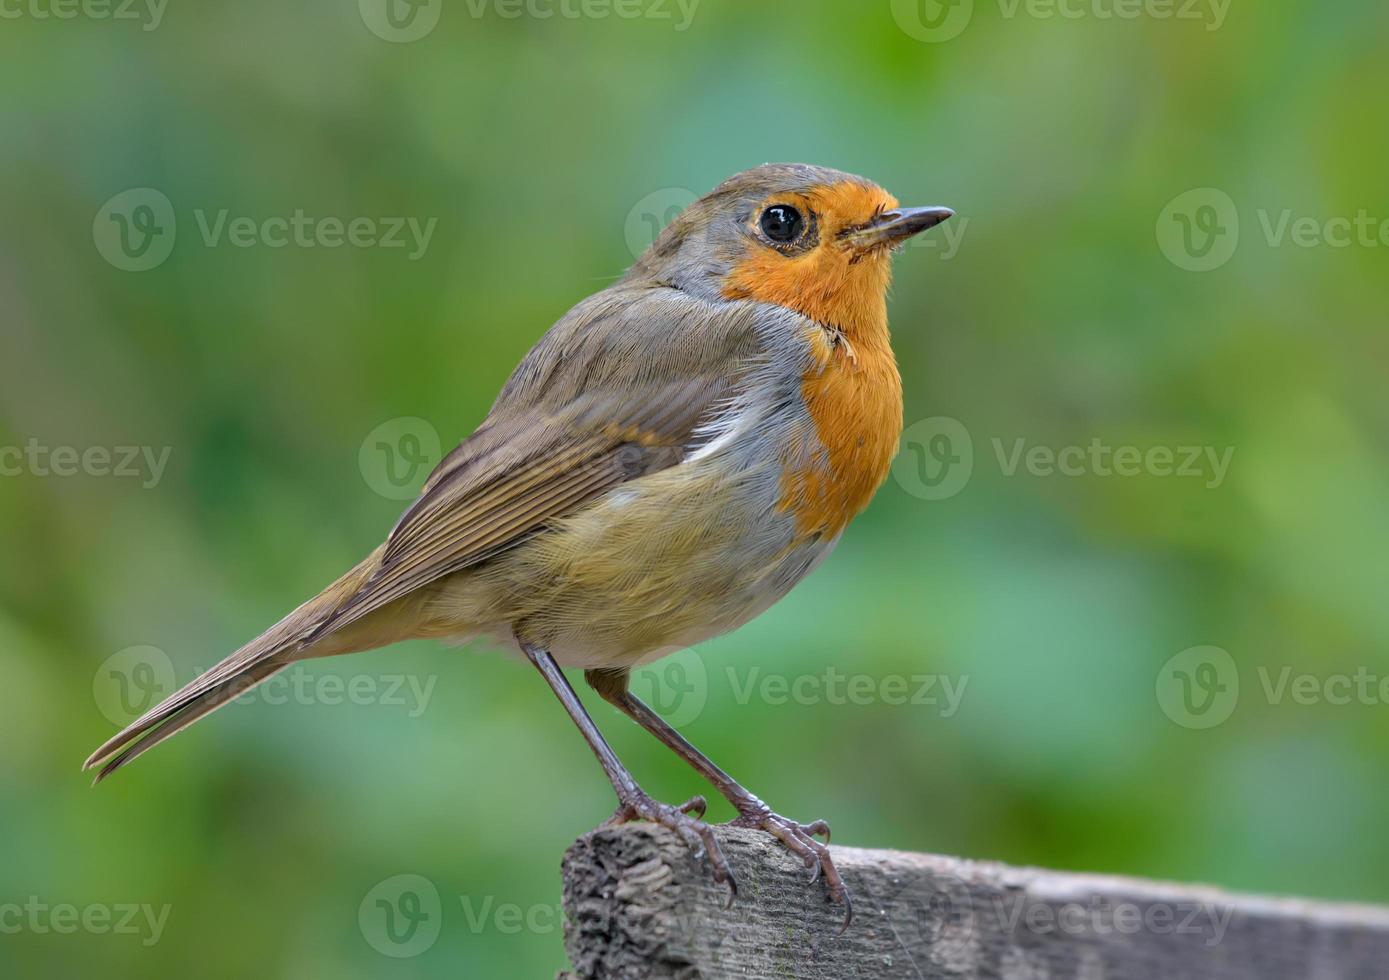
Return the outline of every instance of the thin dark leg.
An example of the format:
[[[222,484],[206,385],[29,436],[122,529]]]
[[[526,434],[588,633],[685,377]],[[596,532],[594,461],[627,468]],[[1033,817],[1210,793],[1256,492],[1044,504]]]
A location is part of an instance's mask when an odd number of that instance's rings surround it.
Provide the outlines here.
[[[592,720],[566,677],[548,652],[523,643],[522,649],[547,682],[584,737],[613,786],[620,800],[640,792],[640,788],[612,750]]]
[[[814,877],[824,872],[831,899],[842,902],[846,908],[846,927],[852,917],[852,901],[829,853],[830,828],[822,819],[805,826],[780,816],[702,753],[628,689],[629,673],[624,670],[592,670],[584,672],[586,681],[602,697],[640,725],[671,749],[711,783],[738,811],[739,817],[731,821],[732,825],[760,828],[775,836],[790,850],[805,860]],[[824,845],[814,839],[815,835],[824,836]]]
[[[712,865],[715,880],[728,884],[731,900],[736,891],[736,883],[722,850],[710,827],[700,820],[707,806],[703,797],[695,797],[678,807],[656,802],[641,789],[602,736],[567,679],[549,652],[521,641],[521,649],[545,679],[593,751],[617,794],[619,805],[609,823],[621,823],[642,818],[675,831],[697,855],[707,854]]]

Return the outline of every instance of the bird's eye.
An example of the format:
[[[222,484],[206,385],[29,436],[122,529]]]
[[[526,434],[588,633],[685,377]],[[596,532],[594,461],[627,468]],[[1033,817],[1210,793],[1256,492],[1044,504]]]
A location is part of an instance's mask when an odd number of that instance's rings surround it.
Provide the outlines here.
[[[788,243],[799,237],[804,227],[804,219],[798,210],[787,205],[776,204],[769,207],[764,211],[760,219],[760,227],[764,235],[773,242]]]

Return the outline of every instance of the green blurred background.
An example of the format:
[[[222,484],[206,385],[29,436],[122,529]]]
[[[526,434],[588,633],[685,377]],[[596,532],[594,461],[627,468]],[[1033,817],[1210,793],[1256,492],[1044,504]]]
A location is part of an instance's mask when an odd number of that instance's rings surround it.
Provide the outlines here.
[[[563,964],[558,865],[565,847],[610,813],[611,790],[543,683],[527,668],[483,648],[413,644],[305,667],[292,686],[239,703],[174,740],[96,791],[77,765],[129,713],[173,683],[186,682],[363,556],[388,529],[436,455],[466,435],[533,340],[575,301],[611,282],[672,211],[731,173],[768,160],[808,161],[864,173],[909,203],[950,205],[960,213],[897,259],[893,325],[909,426],[896,471],[823,569],[772,610],[734,635],[681,654],[639,679],[693,740],[785,814],[827,818],[839,842],[1213,883],[1246,890],[1389,902],[1388,8],[1371,0],[1142,6],[1124,18],[1108,0],[1070,1],[1078,17],[1009,1],[449,0],[386,20],[385,1],[221,4],[52,17],[51,0],[6,4],[0,22],[0,973],[16,976],[546,977]],[[426,249],[209,241],[199,224],[294,215],[435,222]],[[592,706],[618,751],[652,792],[670,800],[704,790],[693,773],[605,705]],[[384,938],[376,903],[410,889],[425,901],[413,945]],[[100,928],[98,909],[168,906],[159,930]],[[1066,447],[1158,450],[1125,477]],[[1167,473],[1162,451],[1207,450],[1229,464]],[[168,464],[121,467],[121,446],[143,447]],[[69,933],[51,906],[98,917]],[[1046,454],[1062,454],[1074,475],[1048,472]]]

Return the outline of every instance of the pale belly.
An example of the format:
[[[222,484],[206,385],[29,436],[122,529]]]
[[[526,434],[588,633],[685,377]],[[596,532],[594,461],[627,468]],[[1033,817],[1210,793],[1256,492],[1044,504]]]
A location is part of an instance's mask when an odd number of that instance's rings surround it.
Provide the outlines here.
[[[441,581],[430,598],[431,615],[459,625],[459,635],[484,634],[510,644],[513,632],[550,651],[561,665],[574,668],[633,667],[736,628],[774,604],[828,555],[835,541],[798,535],[791,515],[779,509],[780,479],[776,466],[763,466],[732,473],[716,461],[680,465],[621,486],[584,510],[484,564]]]

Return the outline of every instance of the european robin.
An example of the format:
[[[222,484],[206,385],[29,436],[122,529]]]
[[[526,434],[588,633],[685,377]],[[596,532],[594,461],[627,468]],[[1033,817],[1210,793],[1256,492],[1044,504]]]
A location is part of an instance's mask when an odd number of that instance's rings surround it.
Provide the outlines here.
[[[735,880],[697,797],[677,807],[655,801],[641,790],[599,733],[560,668],[581,668],[590,687],[694,766],[738,811],[734,824],[767,830],[826,879],[830,898],[849,908],[849,895],[829,855],[826,823],[801,824],[777,814],[701,753],[627,689],[632,668],[738,627],[771,606],[824,559],[888,474],[902,428],[901,381],[889,341],[886,307],[892,252],[910,237],[952,216],[946,207],[902,208],[888,192],[862,177],[809,165],[766,165],[735,175],[680,213],[620,281],[575,305],[527,353],[478,429],[445,457],[382,544],[341,579],[114,736],[87,760],[101,779],[294,661],[370,649],[405,639],[492,637],[529,660],[544,677],[595,753],[618,796],[613,822],[643,819],[668,827],[711,861],[714,877],[736,892]]]

